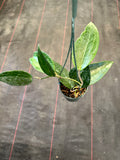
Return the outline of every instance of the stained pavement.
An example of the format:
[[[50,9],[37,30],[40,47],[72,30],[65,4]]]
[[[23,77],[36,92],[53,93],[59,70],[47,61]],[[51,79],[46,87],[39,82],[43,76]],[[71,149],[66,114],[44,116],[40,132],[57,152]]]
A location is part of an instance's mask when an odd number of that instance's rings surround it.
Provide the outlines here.
[[[120,58],[120,33],[118,17],[118,13],[116,1],[108,0],[93,0],[93,20],[99,31],[100,37],[100,43],[98,52],[95,58],[94,62],[110,60],[115,62],[105,77],[93,86],[93,160],[119,160],[120,143],[120,95],[119,88],[120,70],[119,66]],[[58,81],[54,78],[42,81],[33,80],[33,83],[28,86],[25,97],[15,141],[12,153],[11,160],[49,160],[54,113]],[[75,103],[67,102],[59,90],[58,99],[53,144],[51,159],[54,160],[91,160],[91,88],[90,86],[85,96]],[[32,57],[39,25],[41,18],[45,0],[25,0],[22,12],[12,40],[3,69],[3,71],[12,70],[20,70],[29,71],[29,58]],[[40,48],[49,54],[52,58],[58,62],[60,61],[62,50],[67,4],[67,0],[48,0],[46,4],[45,10],[39,36],[38,41]],[[25,87],[13,87],[1,82],[0,85],[0,160],[8,160],[9,158],[20,109]],[[0,67],[2,66],[6,52],[18,18],[23,0],[6,0],[0,12]],[[84,1],[78,1],[78,10],[75,29],[76,39],[91,20],[91,1],[88,0]],[[69,46],[71,25],[71,1],[70,1],[66,31],[63,58],[63,63]],[[34,76],[43,76],[32,68],[31,73]],[[119,2],[119,9],[120,7],[120,0]],[[1,0],[0,5],[2,4],[2,0]]]

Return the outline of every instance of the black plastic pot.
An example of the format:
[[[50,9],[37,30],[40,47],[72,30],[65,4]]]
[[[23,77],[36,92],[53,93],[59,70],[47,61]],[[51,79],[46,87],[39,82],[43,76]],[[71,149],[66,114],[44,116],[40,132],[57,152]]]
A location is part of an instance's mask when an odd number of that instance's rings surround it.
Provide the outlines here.
[[[59,80],[59,85],[61,93],[62,93],[67,100],[71,102],[75,102],[79,100],[80,98],[84,96],[87,90],[86,90],[84,94],[76,98],[69,97],[64,94],[61,89],[61,82]],[[62,83],[62,85],[63,85],[63,84]]]

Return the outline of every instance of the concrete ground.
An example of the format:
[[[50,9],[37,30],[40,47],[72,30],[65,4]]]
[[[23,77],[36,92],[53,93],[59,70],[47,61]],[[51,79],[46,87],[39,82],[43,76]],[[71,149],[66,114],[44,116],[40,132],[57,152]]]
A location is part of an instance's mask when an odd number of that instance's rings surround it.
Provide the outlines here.
[[[34,80],[27,88],[23,105],[22,110],[20,110],[25,89],[25,87],[13,87],[1,82],[0,85],[0,160],[60,160],[120,160],[120,89],[119,85],[120,75],[120,31],[119,26],[117,5],[116,1],[110,0],[93,0],[93,20],[99,31],[100,35],[100,43],[98,52],[95,58],[94,62],[109,60],[115,61],[113,65],[105,77],[93,86],[93,159],[91,155],[91,86],[85,96],[75,103],[68,102],[59,91],[54,132],[53,143],[51,155],[51,159],[49,158],[51,142],[54,112],[56,100],[57,86],[58,82],[57,79],[53,78],[41,81],[39,80]],[[3,61],[5,62],[2,71],[13,70],[20,70],[29,71],[29,58],[32,57],[43,9],[44,5],[44,0],[25,0],[23,6],[23,0],[6,0],[0,12],[0,67],[2,67]],[[41,49],[48,53],[53,59],[60,63],[60,57],[61,57],[65,24],[67,5],[67,0],[47,0],[45,10],[38,40]],[[80,1],[78,0],[78,11],[76,21],[75,34],[77,38],[91,20],[91,0]],[[71,2],[70,0],[66,31],[63,58],[63,63],[67,53],[70,39],[71,21]],[[34,76],[42,75],[32,68],[31,73]],[[20,10],[22,4],[23,8],[19,21],[15,29]],[[14,31],[11,43],[9,42]],[[14,145],[12,145],[13,139],[15,140]],[[0,0],[0,5],[2,4],[3,0]],[[7,52],[6,61],[4,58]],[[120,0],[119,2],[119,9],[120,7]],[[7,50],[9,44],[9,50]]]

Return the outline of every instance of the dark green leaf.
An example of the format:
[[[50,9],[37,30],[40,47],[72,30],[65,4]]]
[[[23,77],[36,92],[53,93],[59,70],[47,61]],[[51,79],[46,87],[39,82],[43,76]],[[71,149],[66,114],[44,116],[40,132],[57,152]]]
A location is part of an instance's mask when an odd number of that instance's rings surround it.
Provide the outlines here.
[[[39,46],[38,49],[38,61],[40,65],[40,66],[44,72],[45,73],[49,76],[55,76],[55,66],[52,60],[47,54],[40,50]]]
[[[1,81],[10,85],[17,86],[22,86],[27,85],[32,82],[32,77],[29,73],[22,71],[6,71],[8,72],[4,72],[0,73],[0,81]]]
[[[80,76],[83,82],[82,88],[87,88],[90,83],[90,70],[88,65],[86,68],[81,71],[80,72]],[[69,73],[70,78],[72,78],[78,81],[76,68],[72,68]],[[78,72],[78,74],[79,74],[79,73]],[[79,81],[80,83],[80,80]]]
[[[67,79],[66,78],[70,78],[69,75],[69,74],[68,70],[64,68],[61,74],[61,77],[65,77],[65,78],[61,78],[60,81],[61,83],[70,89],[74,87],[75,86],[75,82]],[[42,72],[44,73],[42,69],[39,64],[38,59],[38,51],[34,52],[34,53],[33,57],[29,59],[31,64],[32,64],[32,65],[37,71]],[[54,73],[55,71],[59,76],[62,69],[62,65],[61,65],[58,63],[52,60],[52,64],[53,62],[55,67],[54,69]]]
[[[99,34],[97,29],[95,25],[91,22],[90,22],[86,27],[84,31],[76,41],[75,44],[75,57],[76,55],[77,68],[78,70],[82,70],[88,66],[94,58],[97,52],[99,44]],[[72,56],[72,60],[74,65],[75,65],[74,60],[73,54]]]
[[[77,72],[76,68],[72,68],[69,73],[69,77],[76,80],[80,82],[80,81],[77,76]]]
[[[34,53],[34,54],[32,58],[30,58],[30,62],[32,65],[37,71],[42,72],[44,73],[41,68],[38,61],[38,55],[37,57],[38,53],[37,51],[35,52]],[[72,81],[62,78],[61,77],[60,81],[62,84],[71,89],[72,88],[74,87],[75,83]],[[54,61],[53,60],[55,67],[55,71],[59,76],[60,74],[60,73],[62,69],[62,65],[61,65],[58,63]],[[69,73],[67,69],[64,68],[62,73],[61,76],[64,77],[69,77]]]
[[[81,71],[80,70],[80,75],[83,81],[82,89],[83,88],[87,88],[89,86],[91,77],[90,72],[89,66],[88,66],[85,68]]]
[[[101,79],[108,71],[112,65],[114,63],[111,61],[103,61],[105,62],[101,62],[92,64],[89,65],[91,77],[90,85],[94,84],[95,83]]]

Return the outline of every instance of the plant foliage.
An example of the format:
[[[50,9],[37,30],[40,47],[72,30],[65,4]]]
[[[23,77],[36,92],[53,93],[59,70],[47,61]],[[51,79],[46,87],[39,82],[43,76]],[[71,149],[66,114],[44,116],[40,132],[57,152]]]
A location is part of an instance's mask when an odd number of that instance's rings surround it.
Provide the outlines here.
[[[95,25],[91,22],[85,27],[85,30],[81,33],[80,37],[76,40],[75,45],[75,53],[77,65],[77,69],[80,70],[84,69],[85,68],[91,63],[95,56],[97,52],[99,44],[99,34],[97,29]],[[74,61],[73,55],[72,58],[73,64],[75,64]]]
[[[40,50],[39,45],[38,47],[38,54],[37,55],[39,64],[44,73],[47,74],[47,75],[53,77],[51,76],[55,76],[55,71],[54,73],[55,69],[55,66],[52,60],[47,54]]]
[[[65,68],[63,69],[62,65],[51,59],[49,55],[46,53],[40,50],[40,49],[38,45],[38,49],[29,60],[34,69],[38,71],[47,75],[47,78],[52,77],[57,77],[62,84],[68,88],[71,89],[81,84],[82,82],[82,88],[87,88],[88,86],[93,84],[100,80],[108,71],[114,62],[110,61],[106,61],[90,64],[95,57],[96,54],[98,49],[99,43],[99,33],[96,26],[91,22],[85,27],[85,30],[81,33],[80,37],[76,40],[75,45],[75,53],[77,68],[73,68],[69,71]],[[10,85],[20,86],[23,85],[27,85],[31,83],[32,81],[32,77],[29,73],[22,71],[8,71],[6,72],[0,73],[0,81],[1,81]],[[72,60],[74,67],[75,65],[74,59],[72,53]],[[39,79],[45,79],[45,77],[41,78]],[[61,74],[61,72],[62,68],[63,70]]]
[[[32,81],[32,77],[29,73],[22,71],[6,71],[8,72],[4,72],[0,73],[0,81],[1,81],[10,85],[17,86],[22,86],[30,84]]]

